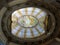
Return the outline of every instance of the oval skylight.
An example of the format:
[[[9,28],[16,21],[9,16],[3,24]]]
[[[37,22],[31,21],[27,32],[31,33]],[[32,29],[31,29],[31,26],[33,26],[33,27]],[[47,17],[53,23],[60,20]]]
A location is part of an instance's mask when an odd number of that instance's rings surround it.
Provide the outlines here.
[[[26,7],[28,8],[24,8],[14,11],[12,14],[12,22],[11,29],[12,27],[11,33],[15,36],[19,37],[20,38],[33,38],[38,37],[44,34],[46,29],[45,28],[47,25],[48,18],[47,17],[47,13],[41,9],[40,8],[30,7]]]

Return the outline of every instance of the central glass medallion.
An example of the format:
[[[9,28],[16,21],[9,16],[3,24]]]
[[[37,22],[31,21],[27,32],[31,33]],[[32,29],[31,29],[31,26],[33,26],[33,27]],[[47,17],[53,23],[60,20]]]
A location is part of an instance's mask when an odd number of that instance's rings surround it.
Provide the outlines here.
[[[33,16],[25,15],[26,16],[22,16],[18,21],[19,24],[24,27],[33,27],[37,25],[38,24],[38,20]]]

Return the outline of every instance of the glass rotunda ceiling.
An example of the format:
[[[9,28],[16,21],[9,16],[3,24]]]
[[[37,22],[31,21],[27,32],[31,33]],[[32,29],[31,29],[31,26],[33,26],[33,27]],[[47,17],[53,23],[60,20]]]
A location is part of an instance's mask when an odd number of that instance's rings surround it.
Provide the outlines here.
[[[12,13],[12,20],[11,29],[12,27],[11,33],[15,36],[19,37],[20,38],[33,38],[38,37],[44,34],[45,33],[48,21],[47,13],[41,9],[40,8],[30,7],[26,7],[28,8],[24,8],[17,10],[16,11]]]

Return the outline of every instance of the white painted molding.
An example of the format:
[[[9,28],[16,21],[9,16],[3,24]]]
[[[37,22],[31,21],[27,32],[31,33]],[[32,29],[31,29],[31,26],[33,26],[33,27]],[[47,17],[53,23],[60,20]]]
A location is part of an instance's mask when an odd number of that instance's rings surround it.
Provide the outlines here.
[[[55,38],[56,41],[60,42],[60,38],[56,37],[58,38]]]
[[[17,4],[27,2],[29,0],[15,0],[13,1],[8,3],[9,7],[13,6]]]
[[[15,44],[17,43],[10,42],[9,45],[21,45],[19,44]]]
[[[5,7],[3,7],[0,11],[0,19],[2,15],[6,12],[7,8]]]
[[[6,11],[7,9],[8,8],[4,7],[0,10],[0,39],[5,43],[6,43],[7,39],[4,35],[2,31],[1,24],[2,17]]]

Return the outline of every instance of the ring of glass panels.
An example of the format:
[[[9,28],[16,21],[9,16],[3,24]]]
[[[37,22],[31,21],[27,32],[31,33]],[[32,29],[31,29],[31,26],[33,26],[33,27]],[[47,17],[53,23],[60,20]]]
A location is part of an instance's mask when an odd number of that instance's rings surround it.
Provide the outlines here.
[[[22,8],[17,10],[13,12],[11,18],[12,18],[12,22],[11,27],[12,28],[11,31],[12,35],[13,35],[20,38],[33,38],[38,37],[44,34],[45,34],[47,28],[46,28],[48,24],[48,14],[43,10],[39,8],[33,7],[25,7],[27,8]]]

